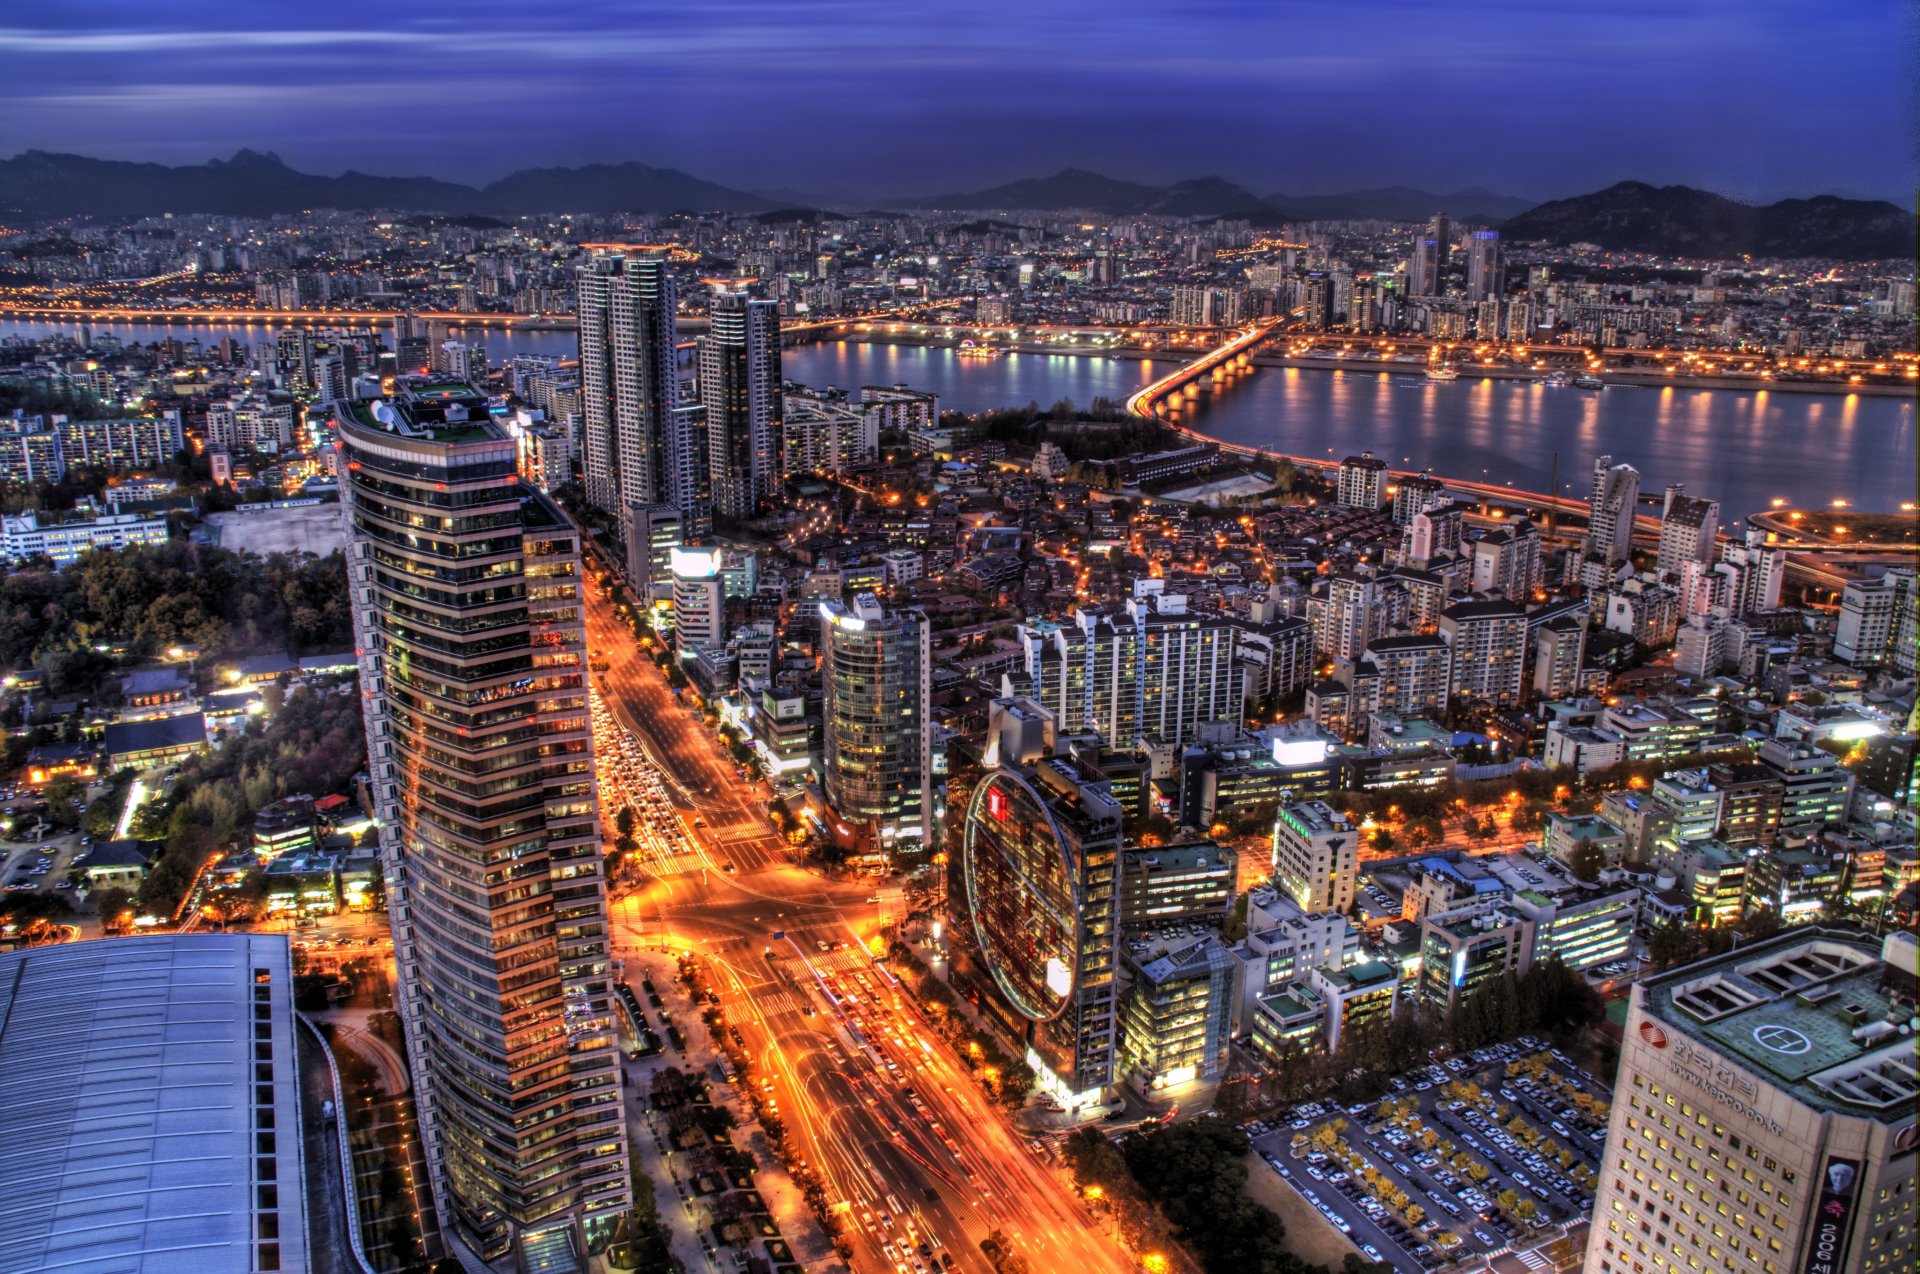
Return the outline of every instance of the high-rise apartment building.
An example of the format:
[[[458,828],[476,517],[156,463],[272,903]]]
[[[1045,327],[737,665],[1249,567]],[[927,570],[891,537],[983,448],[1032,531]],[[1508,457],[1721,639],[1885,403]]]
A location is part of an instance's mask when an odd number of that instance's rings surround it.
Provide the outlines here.
[[[633,508],[669,503],[681,513],[683,536],[695,541],[710,528],[709,468],[702,406],[681,401],[677,367],[676,284],[664,249],[597,253],[579,270],[577,307],[580,351],[580,395],[583,424],[582,469],[587,501],[617,519],[625,539]]]
[[[755,517],[773,508],[785,471],[783,459],[781,344],[777,303],[752,299],[739,290],[716,291],[710,309],[711,331],[698,342],[698,388],[705,415],[709,488],[715,515],[738,520]]]
[[[1582,566],[1582,581],[1590,588],[1602,586],[1614,566],[1629,559],[1639,494],[1639,472],[1628,464],[1614,465],[1610,455],[1597,457],[1593,468],[1589,502],[1589,521]]]
[[[1472,233],[1468,240],[1466,294],[1469,300],[1478,301],[1497,300],[1504,290],[1504,260],[1500,235],[1495,230],[1479,230]],[[1483,329],[1482,338],[1492,337],[1495,333]]]
[[[334,424],[346,458],[350,574],[371,780],[421,1132],[443,1230],[502,1268],[558,1243],[586,1250],[606,1241],[613,1221],[629,1207],[631,1186],[610,995],[610,956],[587,694],[579,534],[553,503],[518,479],[515,444],[471,386],[444,382],[402,386],[395,400],[338,406]]]
[[[1585,1274],[1670,1274],[1708,1270],[1744,1274],[1877,1274],[1914,1269],[1916,1172],[1915,951],[1913,936],[1901,932],[1875,942],[1853,932],[1801,929],[1639,982],[1632,991],[1585,1263]]]
[[[875,853],[891,847],[914,850],[930,843],[932,806],[929,704],[930,690],[929,626],[924,615],[914,610],[887,612],[873,595],[862,593],[849,604],[822,602],[823,782],[825,798],[848,837]]]
[[[1685,562],[1711,564],[1714,560],[1720,512],[1719,501],[1687,496],[1680,483],[1668,486],[1660,527],[1656,571],[1663,578],[1673,574],[1677,578]]]
[[[1522,696],[1528,637],[1525,607],[1512,601],[1463,602],[1442,611],[1438,629],[1450,648],[1450,696],[1456,701],[1476,701],[1500,707],[1517,705]]]
[[[1341,462],[1338,473],[1337,497],[1339,505],[1377,511],[1386,505],[1388,478],[1386,463],[1368,451],[1359,456],[1348,456]]]
[[[1149,734],[1177,747],[1194,738],[1204,722],[1239,720],[1244,706],[1246,677],[1236,656],[1235,624],[1226,618],[1187,611],[1184,596],[1148,595],[1129,600],[1121,614],[1098,608],[1075,611],[1069,623],[1039,622],[1021,626],[1020,635],[1036,697],[1069,730],[1094,730],[1116,748],[1130,748]]]

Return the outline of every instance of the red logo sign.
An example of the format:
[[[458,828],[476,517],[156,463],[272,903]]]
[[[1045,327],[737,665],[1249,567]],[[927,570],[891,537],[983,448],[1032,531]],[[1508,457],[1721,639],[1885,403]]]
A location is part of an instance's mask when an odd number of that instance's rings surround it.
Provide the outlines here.
[[[1656,1024],[1650,1021],[1643,1021],[1638,1028],[1640,1036],[1649,1044],[1658,1049],[1667,1048],[1668,1038],[1664,1030]]]

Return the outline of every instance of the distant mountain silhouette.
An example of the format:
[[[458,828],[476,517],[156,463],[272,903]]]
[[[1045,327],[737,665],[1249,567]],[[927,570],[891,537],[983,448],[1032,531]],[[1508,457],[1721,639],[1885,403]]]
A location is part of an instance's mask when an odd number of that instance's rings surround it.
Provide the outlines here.
[[[1447,194],[1434,193],[1402,185],[1327,195],[1302,196],[1279,193],[1268,196],[1266,201],[1295,220],[1379,220],[1403,222],[1425,221],[1435,213],[1444,213],[1459,222],[1495,224],[1534,207],[1534,201],[1475,187]]]
[[[1607,249],[1683,257],[1720,258],[1740,256],[1858,260],[1913,258],[1917,246],[1913,213],[1886,201],[1845,199],[1829,195],[1754,206],[1686,186],[1657,187],[1629,180],[1594,193],[1545,203],[1505,222],[1500,229],[1506,239],[1564,244],[1591,243]]]
[[[351,171],[332,177],[298,172],[273,154],[242,150],[229,159],[182,167],[108,160],[30,150],[0,163],[0,210],[18,215],[58,217],[75,215],[132,216],[164,212],[267,216],[314,208],[403,210],[512,217],[537,212],[601,213],[695,211],[752,212],[773,210],[774,202],[672,170],[635,163],[521,170],[481,188],[424,177],[382,177]]]
[[[1339,194],[1310,196],[1275,195],[1264,197],[1214,175],[1161,187],[1121,180],[1081,169],[1068,168],[1046,177],[1025,179],[975,192],[934,195],[899,201],[901,207],[958,210],[1085,210],[1120,216],[1148,214],[1245,218],[1263,224],[1291,221],[1354,219],[1417,221],[1440,211],[1466,221],[1497,222],[1532,207],[1532,201],[1475,188],[1450,194],[1436,194],[1404,186]]]

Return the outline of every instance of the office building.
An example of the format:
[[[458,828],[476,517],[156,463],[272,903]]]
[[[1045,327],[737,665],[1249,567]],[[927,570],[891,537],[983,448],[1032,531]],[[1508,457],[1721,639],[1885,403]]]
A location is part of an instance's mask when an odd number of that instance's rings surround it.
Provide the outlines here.
[[[398,967],[399,997],[426,1156],[442,1230],[490,1263],[525,1262],[555,1244],[597,1251],[632,1198],[610,994],[607,919],[587,695],[579,534],[553,503],[518,480],[515,444],[471,385],[402,383],[396,399],[341,407],[334,422],[348,460],[348,557],[373,797]]]
[[[926,617],[916,610],[886,611],[872,594],[860,593],[847,604],[829,600],[820,604],[824,796],[837,821],[836,835],[870,853],[923,849],[930,843],[932,803],[929,738],[930,650]]]
[[[1502,906],[1481,902],[1447,912],[1429,914],[1420,921],[1418,994],[1430,1007],[1443,1012],[1451,1011],[1465,998],[1494,981],[1522,976],[1530,967],[1532,952],[1531,925]]]
[[[1619,890],[1571,891],[1549,894],[1531,888],[1511,894],[1503,904],[1532,928],[1530,964],[1555,958],[1571,970],[1579,971],[1631,957],[1635,925],[1640,913],[1641,892],[1633,887]]]
[[[684,538],[696,541],[710,528],[707,456],[703,407],[681,401],[677,364],[676,285],[665,249],[628,252],[598,251],[578,272],[578,289],[583,483],[588,502],[615,517],[626,535],[633,508],[667,503],[679,511]]]
[[[1911,569],[1892,569],[1877,577],[1848,583],[1843,590],[1834,639],[1834,657],[1865,668],[1885,666],[1902,675],[1912,676],[1916,669],[1916,615],[1920,613],[1920,588],[1916,584],[1916,572]]]
[[[1497,300],[1504,292],[1504,260],[1500,235],[1495,230],[1479,230],[1471,233],[1467,245],[1466,297],[1473,301]],[[1480,334],[1483,339],[1496,335],[1493,331],[1483,330]]]
[[[626,575],[637,595],[657,602],[671,600],[672,555],[685,541],[680,510],[669,504],[630,507],[625,522]]]
[[[73,564],[85,555],[99,549],[120,549],[132,546],[165,544],[170,535],[166,520],[126,514],[68,518],[42,525],[38,512],[30,511],[19,515],[0,518],[0,557],[17,564],[42,556],[62,568]]]
[[[1235,961],[1216,933],[1145,935],[1128,940],[1121,956],[1125,984],[1118,1011],[1120,1068],[1129,1084],[1143,1094],[1192,1082],[1217,1079],[1225,1071],[1233,1021]]]
[[[1099,1099],[1116,1078],[1118,918],[1117,862],[1123,839],[1124,814],[1099,776],[1074,758],[1050,757],[1020,766],[990,747],[949,792],[949,810],[962,811],[958,864],[965,920],[956,926],[955,974],[979,988],[982,1016],[1024,1050],[1043,1087],[1070,1110]]]
[[[1584,1269],[1587,1274],[1646,1274],[1698,1270],[1775,1274],[1907,1271],[1915,1266],[1915,1053],[1910,1023],[1915,1011],[1915,945],[1908,933],[1872,942],[1853,932],[1798,930],[1641,981],[1632,990]]]
[[[1370,960],[1346,966],[1319,966],[1309,971],[1308,982],[1325,1008],[1324,1037],[1327,1051],[1338,1051],[1354,1031],[1382,1026],[1392,1017],[1400,977],[1393,967],[1382,961]]]
[[[1368,451],[1359,456],[1347,456],[1339,466],[1337,484],[1337,501],[1342,506],[1378,511],[1385,506],[1387,499],[1388,474],[1385,462],[1374,457],[1372,452]]]
[[[1273,884],[1304,910],[1346,912],[1353,906],[1357,882],[1359,832],[1344,816],[1318,800],[1282,806],[1274,823],[1272,846]]]
[[[711,331],[697,341],[698,392],[705,412],[709,488],[715,515],[741,521],[758,516],[774,507],[786,469],[783,454],[781,348],[778,307],[774,301],[752,299],[739,290],[716,290],[709,308]]]
[[[12,1271],[304,1271],[334,1267],[317,1262],[309,1241],[309,1201],[345,1206],[337,1191],[307,1182],[306,1163],[331,1154],[337,1175],[340,1147],[329,1123],[326,1144],[306,1147],[290,951],[284,935],[202,934],[116,938],[25,948],[0,954],[0,1122],[8,1131],[0,1156],[7,1200],[0,1212],[0,1268]]]
[[[675,648],[680,660],[691,659],[696,651],[723,647],[726,642],[724,590],[720,572],[722,555],[718,549],[674,547],[670,552],[673,609],[672,614]]]
[[[1159,926],[1191,923],[1224,924],[1236,894],[1237,853],[1212,841],[1167,846],[1130,847],[1120,856],[1119,919],[1123,929],[1131,931]]]
[[[1407,295],[1411,297],[1432,297],[1441,295],[1444,289],[1451,249],[1451,226],[1445,214],[1435,214],[1423,231],[1417,233],[1407,271]]]

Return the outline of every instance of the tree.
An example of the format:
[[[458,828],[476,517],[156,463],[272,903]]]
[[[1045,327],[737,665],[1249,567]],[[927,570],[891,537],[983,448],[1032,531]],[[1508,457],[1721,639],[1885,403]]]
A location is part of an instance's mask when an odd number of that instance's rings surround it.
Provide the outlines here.
[[[48,781],[42,789],[42,796],[48,807],[48,816],[51,821],[66,827],[78,826],[80,822],[80,802],[86,798],[86,784],[74,776],[62,774]]]
[[[1601,871],[1607,867],[1606,855],[1598,844],[1584,840],[1577,843],[1568,856],[1567,865],[1572,874],[1582,882],[1593,883],[1597,881]]]

